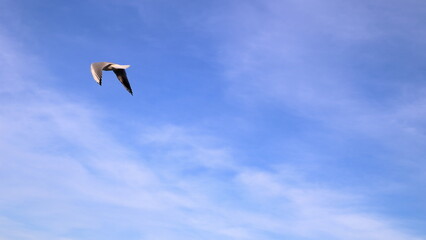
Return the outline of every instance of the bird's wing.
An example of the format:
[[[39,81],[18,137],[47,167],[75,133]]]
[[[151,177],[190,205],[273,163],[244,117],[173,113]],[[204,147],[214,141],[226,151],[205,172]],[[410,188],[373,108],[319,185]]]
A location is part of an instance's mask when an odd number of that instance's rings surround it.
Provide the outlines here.
[[[100,85],[102,84],[102,69],[110,63],[106,62],[96,62],[91,64],[91,72],[93,77],[96,82]]]
[[[116,75],[118,79],[123,85],[130,94],[133,95],[133,93],[129,82],[125,71],[124,69],[115,69],[113,70]]]

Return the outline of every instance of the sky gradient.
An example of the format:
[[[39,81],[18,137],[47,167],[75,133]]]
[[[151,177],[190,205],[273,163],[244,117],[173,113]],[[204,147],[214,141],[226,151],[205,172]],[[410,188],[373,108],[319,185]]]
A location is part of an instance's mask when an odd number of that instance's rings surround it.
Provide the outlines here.
[[[308,240],[426,240],[426,83],[426,29],[426,2],[410,0],[405,1],[269,0],[168,1],[164,0],[92,0],[60,1],[0,0],[0,221],[0,240],[90,240],[94,239],[159,240],[229,240],[233,239]],[[92,78],[89,64],[100,61],[132,65],[126,71],[135,96],[130,95],[111,72],[105,72],[101,88]]]

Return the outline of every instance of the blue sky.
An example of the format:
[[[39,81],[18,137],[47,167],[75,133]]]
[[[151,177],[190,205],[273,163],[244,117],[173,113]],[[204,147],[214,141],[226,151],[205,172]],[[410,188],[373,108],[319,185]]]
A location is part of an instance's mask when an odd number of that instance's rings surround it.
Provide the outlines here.
[[[357,1],[271,0],[223,1],[110,0],[58,1],[0,0],[0,134],[0,240],[53,240],[126,239],[131,240],[194,239],[383,240],[426,240],[426,195],[423,190],[426,184],[426,46],[425,39],[426,3],[419,1]],[[90,62],[107,61],[131,65],[127,72],[134,93],[132,98],[110,72],[105,72],[102,87],[98,86],[90,74]]]

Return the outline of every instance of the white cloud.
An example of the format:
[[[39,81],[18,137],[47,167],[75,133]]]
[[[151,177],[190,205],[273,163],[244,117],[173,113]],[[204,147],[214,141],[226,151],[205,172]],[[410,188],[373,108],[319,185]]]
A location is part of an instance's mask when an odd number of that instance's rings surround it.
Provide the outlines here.
[[[274,204],[273,208],[269,210],[281,213],[289,218],[286,220],[276,217],[275,221],[285,226],[290,225],[292,228],[285,230],[297,236],[304,236],[310,239],[322,239],[321,235],[326,239],[422,239],[399,232],[393,227],[393,223],[381,217],[370,214],[361,210],[362,206],[365,199],[361,199],[357,196],[348,193],[331,190],[308,181],[303,181],[291,179],[283,180],[289,171],[273,173],[258,171],[247,171],[240,174],[238,178],[241,183],[246,187],[259,202],[259,204],[267,204],[275,199],[282,204]]]
[[[388,239],[392,240],[420,239],[401,230],[392,221],[361,210],[368,199],[339,190],[317,185],[300,171],[295,172],[284,168],[274,168],[268,171],[250,167],[234,159],[232,149],[222,146],[219,139],[205,135],[203,131],[171,123],[165,126],[151,126],[135,129],[141,142],[134,146],[128,146],[108,131],[108,125],[101,120],[115,117],[82,100],[78,102],[58,94],[41,82],[30,83],[44,77],[46,72],[36,60],[28,65],[33,78],[28,79],[25,72],[1,73],[1,78],[14,79],[16,84],[7,89],[8,97],[0,97],[0,124],[1,128],[0,147],[2,154],[0,172],[2,179],[0,186],[1,235],[11,239],[116,239],[127,233],[134,239],[274,239],[271,235],[290,238],[325,239]],[[13,42],[2,39],[3,49],[10,49],[7,55],[2,55],[12,69],[32,58],[30,54],[21,54],[13,46]],[[21,90],[15,91],[17,85]]]
[[[324,127],[323,134],[349,139],[359,137],[379,143],[399,155],[398,151],[405,151],[400,145],[406,143],[413,155],[423,151],[424,134],[425,130],[423,120],[426,115],[424,108],[426,85],[414,78],[422,72],[406,72],[404,79],[388,74],[401,66],[401,73],[407,63],[399,59],[399,51],[412,51],[403,53],[419,56],[418,50],[406,49],[404,44],[410,43],[425,50],[425,45],[416,41],[423,33],[415,23],[422,17],[417,9],[421,3],[410,2],[405,5],[395,2],[377,2],[369,4],[353,1],[340,2],[336,1],[321,2],[313,1],[252,1],[233,5],[219,16],[223,23],[219,61],[223,63],[226,76],[229,81],[229,95],[239,100],[247,108],[261,109],[265,106],[279,106],[277,111],[310,120]],[[396,51],[389,41],[400,42]],[[395,51],[395,56],[390,55],[388,51]],[[373,92],[378,85],[381,91]],[[417,67],[416,59],[411,59]],[[404,162],[404,158],[400,155],[399,159]],[[384,11],[376,11],[379,7]],[[385,44],[389,49],[385,50]]]

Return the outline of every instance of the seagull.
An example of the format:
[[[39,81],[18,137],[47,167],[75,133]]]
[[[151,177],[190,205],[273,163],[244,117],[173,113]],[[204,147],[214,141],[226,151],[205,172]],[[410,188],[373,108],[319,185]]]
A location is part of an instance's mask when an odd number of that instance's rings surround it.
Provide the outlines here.
[[[130,94],[133,95],[133,93],[129,82],[125,71],[130,65],[121,65],[109,62],[97,62],[91,64],[91,72],[95,81],[100,85],[102,85],[102,70],[107,71],[114,71],[118,79],[123,85]]]

